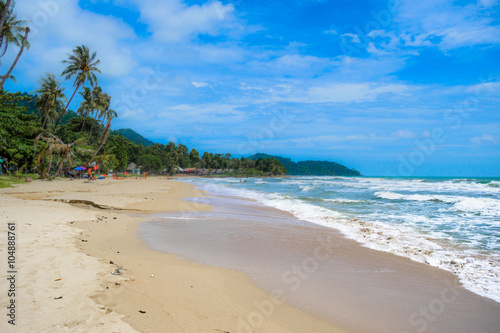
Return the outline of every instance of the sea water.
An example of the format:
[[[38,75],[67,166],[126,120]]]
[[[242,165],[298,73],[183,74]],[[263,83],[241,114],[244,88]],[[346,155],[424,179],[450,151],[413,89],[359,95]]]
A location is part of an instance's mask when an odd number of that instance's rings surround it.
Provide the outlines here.
[[[401,178],[349,177],[310,177],[263,178],[192,178],[184,180],[212,193],[247,197],[268,206],[292,213],[299,219],[340,230],[345,236],[373,249],[388,252],[455,273],[467,289],[500,302],[500,179]]]

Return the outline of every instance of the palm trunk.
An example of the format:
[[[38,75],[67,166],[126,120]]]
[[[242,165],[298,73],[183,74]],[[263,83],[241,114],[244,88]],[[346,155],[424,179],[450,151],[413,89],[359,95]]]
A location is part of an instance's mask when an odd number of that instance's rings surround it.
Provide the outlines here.
[[[20,58],[23,51],[25,47],[30,29],[28,28],[26,28],[25,35],[20,49],[18,54],[9,70],[3,78],[0,84],[0,90],[3,90],[3,87],[6,81],[10,76],[17,63]]]
[[[48,114],[47,116],[45,116],[42,124],[42,128],[44,128],[46,124],[48,118]]]
[[[49,174],[50,177],[50,171],[52,166],[53,154],[51,154],[48,165],[47,169],[47,173]]]
[[[67,158],[68,155],[71,151],[71,146],[73,145],[68,145],[67,149],[66,149],[59,165],[57,170],[55,174],[55,177],[57,177],[57,176],[61,171],[64,163]]]
[[[3,28],[4,25],[6,21],[8,13],[10,6],[11,0],[7,0],[4,6],[4,8],[1,14],[0,21],[0,29]]]
[[[76,93],[80,87],[80,85],[79,83],[76,87],[76,88],[70,99],[67,104],[65,108],[66,112],[67,111],[70,104]]]
[[[101,141],[100,145],[91,158],[87,163],[86,167],[88,167],[98,153],[102,148],[106,142],[109,134],[109,130],[111,123],[112,118],[110,117],[107,122],[107,124],[105,128],[103,137]]]

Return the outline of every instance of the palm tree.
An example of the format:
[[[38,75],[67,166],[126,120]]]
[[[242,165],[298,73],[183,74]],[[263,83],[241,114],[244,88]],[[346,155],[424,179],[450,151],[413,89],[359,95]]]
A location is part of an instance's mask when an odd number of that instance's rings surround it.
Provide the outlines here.
[[[102,138],[99,146],[94,153],[90,159],[87,163],[87,167],[92,162],[98,153],[100,151],[107,141],[109,135],[111,122],[112,120],[113,119],[117,117],[117,113],[113,110],[111,109],[107,109],[105,113],[105,116],[107,120],[106,128],[105,126],[103,136]]]
[[[48,167],[47,171],[51,172],[50,171],[52,160],[53,153],[56,152],[60,155],[63,155],[58,165],[57,170],[55,173],[56,176],[60,174],[65,162],[72,163],[71,155],[71,151],[74,146],[80,145],[84,143],[84,139],[81,138],[77,140],[70,144],[65,144],[61,139],[56,136],[52,134],[46,136],[42,133],[36,137],[35,142],[35,149],[36,149],[40,140],[44,141],[45,145],[38,157],[40,161],[41,160],[48,156],[50,158]]]
[[[103,96],[102,89],[100,86],[94,86],[92,90],[92,97],[94,109],[93,108],[92,117],[97,121],[99,117],[100,119],[102,112],[103,114],[104,104],[105,104]],[[94,123],[96,122],[92,122],[91,128],[89,133],[88,140],[90,140],[93,131]]]
[[[10,43],[13,43],[20,48],[18,53],[14,61],[6,74],[2,78],[0,82],[0,89],[2,90],[5,83],[10,77],[25,48],[29,48],[28,36],[30,29],[26,26],[26,21],[17,20],[17,16],[0,1],[0,8],[2,8],[2,16],[6,9],[7,9],[6,19],[1,27],[0,34],[0,52],[2,57],[5,54]]]
[[[84,119],[81,130],[82,132],[85,125],[88,116],[92,114],[93,114],[94,111],[96,107],[92,92],[90,88],[86,87],[84,87],[84,91],[79,93],[83,97],[83,101],[81,102],[77,112],[79,116],[84,117]]]
[[[75,76],[74,84],[75,90],[66,106],[66,111],[74,96],[80,87],[85,85],[87,79],[92,87],[97,84],[97,79],[95,72],[101,73],[97,66],[100,62],[100,60],[96,59],[96,51],[91,54],[88,47],[84,45],[81,46],[77,46],[73,51],[73,54],[68,54],[69,58],[68,60],[64,60],[61,62],[68,64],[68,65],[61,75],[65,77],[65,79],[70,79]]]
[[[7,6],[3,1],[0,1],[0,7],[1,15],[0,19],[1,23],[0,28],[1,26],[0,35],[0,50],[2,50],[0,56],[4,55],[7,49],[9,42],[12,42],[12,33],[11,28],[16,27],[21,24],[21,21],[13,20],[12,15],[12,10],[10,7],[10,2]]]
[[[54,74],[48,74],[40,79],[40,88],[32,92],[33,93],[41,94],[36,97],[36,105],[40,110],[40,115],[43,120],[42,123],[42,128],[44,128],[47,122],[52,123],[54,120],[59,118],[64,111],[64,103],[67,99],[63,92],[65,88],[60,86],[60,81],[56,80]]]

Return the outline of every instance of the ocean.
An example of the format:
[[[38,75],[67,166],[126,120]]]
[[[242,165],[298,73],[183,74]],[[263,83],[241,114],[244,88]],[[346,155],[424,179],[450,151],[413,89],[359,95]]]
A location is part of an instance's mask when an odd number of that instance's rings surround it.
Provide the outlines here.
[[[267,178],[189,178],[184,180],[214,194],[237,196],[252,199],[264,205],[291,213],[301,220],[340,230],[344,235],[371,249],[388,252],[443,269],[454,273],[468,290],[500,302],[500,178],[483,179],[423,178],[339,177],[309,177]]]

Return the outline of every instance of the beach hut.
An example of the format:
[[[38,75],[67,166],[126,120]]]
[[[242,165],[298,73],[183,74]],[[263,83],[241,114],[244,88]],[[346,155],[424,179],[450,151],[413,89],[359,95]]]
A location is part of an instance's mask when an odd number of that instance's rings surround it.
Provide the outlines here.
[[[139,168],[136,164],[132,162],[128,165],[126,170],[128,173],[140,175],[141,173],[140,166]]]

